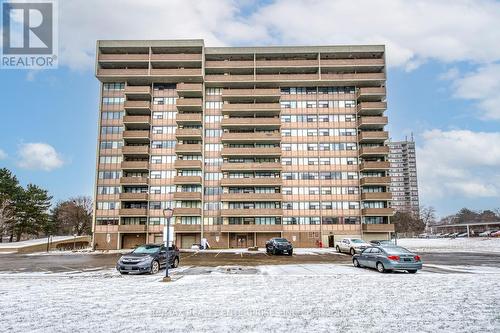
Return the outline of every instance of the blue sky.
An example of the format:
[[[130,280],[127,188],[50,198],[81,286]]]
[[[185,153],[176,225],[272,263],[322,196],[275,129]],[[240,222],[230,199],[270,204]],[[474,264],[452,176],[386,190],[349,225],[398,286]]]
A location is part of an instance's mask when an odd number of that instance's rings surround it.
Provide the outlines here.
[[[273,45],[382,43],[387,45],[388,77],[388,111],[390,136],[398,141],[413,132],[417,145],[417,164],[422,204],[434,206],[440,215],[449,214],[463,207],[482,209],[500,207],[500,130],[500,96],[500,46],[500,5],[494,1],[414,1],[362,1],[354,6],[348,1],[203,1],[167,1],[150,1],[147,6],[139,7],[135,1],[93,1],[60,3],[59,20],[60,69],[34,72],[19,70],[0,70],[0,167],[11,168],[23,183],[32,182],[47,188],[56,200],[82,194],[91,195],[94,179],[99,85],[93,74],[93,58],[96,39],[139,39],[204,38],[206,46],[235,45]],[[133,15],[137,13],[131,24],[123,25],[120,17]],[[383,4],[386,9],[374,20],[374,8]],[[112,10],[116,13],[113,17],[104,15]],[[285,16],[288,20],[275,20]]]

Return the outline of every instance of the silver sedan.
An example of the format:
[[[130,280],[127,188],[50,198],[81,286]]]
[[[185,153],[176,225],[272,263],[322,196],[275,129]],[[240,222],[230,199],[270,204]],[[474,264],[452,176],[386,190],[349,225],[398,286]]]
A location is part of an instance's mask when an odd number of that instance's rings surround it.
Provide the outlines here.
[[[385,246],[373,246],[365,249],[362,253],[354,255],[352,259],[354,267],[363,267],[376,268],[380,273],[389,272],[395,270],[405,270],[411,273],[415,273],[422,268],[422,259],[416,254],[411,252],[403,247],[397,246],[383,247]]]

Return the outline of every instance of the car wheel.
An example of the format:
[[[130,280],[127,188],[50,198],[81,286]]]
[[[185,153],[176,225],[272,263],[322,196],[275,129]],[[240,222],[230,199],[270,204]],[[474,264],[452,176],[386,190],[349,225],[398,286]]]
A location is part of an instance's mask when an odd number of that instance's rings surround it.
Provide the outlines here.
[[[361,265],[360,265],[358,260],[355,258],[354,260],[353,258],[353,263],[354,267],[361,267]]]
[[[288,251],[288,255],[291,256],[293,255],[293,251]]]
[[[273,255],[277,255],[277,250],[274,248],[273,247],[272,253]]]
[[[355,253],[355,249],[353,248],[351,248],[350,251],[351,256],[353,256]]]
[[[376,267],[378,271],[378,272],[383,273],[387,272],[386,271],[385,267],[384,266],[381,262],[377,262]]]
[[[159,269],[159,265],[158,261],[154,260],[151,265],[150,274],[154,274],[158,273]]]
[[[179,259],[180,258],[176,257],[173,262],[171,266],[173,268],[177,268],[179,265]]]
[[[408,273],[413,274],[414,274],[418,271],[416,270],[408,270]]]

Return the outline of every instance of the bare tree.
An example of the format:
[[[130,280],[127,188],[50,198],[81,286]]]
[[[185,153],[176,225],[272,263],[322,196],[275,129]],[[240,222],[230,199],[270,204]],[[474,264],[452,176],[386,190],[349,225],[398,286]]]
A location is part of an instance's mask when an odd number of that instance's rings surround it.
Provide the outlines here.
[[[434,225],[436,222],[435,208],[431,206],[422,206],[420,209],[420,218],[425,226],[425,230],[427,231],[428,230],[430,226]]]
[[[57,232],[59,234],[78,234],[76,235],[90,234],[91,230],[93,205],[92,204],[92,199],[88,196],[78,196],[62,202],[58,202],[52,211],[52,218],[55,223]]]

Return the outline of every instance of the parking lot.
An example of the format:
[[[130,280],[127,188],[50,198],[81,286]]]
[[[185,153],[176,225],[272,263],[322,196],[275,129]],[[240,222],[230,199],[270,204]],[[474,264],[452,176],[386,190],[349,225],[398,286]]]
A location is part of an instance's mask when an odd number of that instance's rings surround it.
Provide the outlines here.
[[[332,250],[322,250],[324,251],[312,252],[306,252],[292,256],[280,255],[276,256],[268,255],[264,252],[232,251],[198,251],[181,253],[181,266],[197,267],[238,266],[277,265],[288,264],[351,264],[351,256],[347,254],[339,254]],[[0,272],[81,272],[101,270],[113,268],[121,254],[117,253],[107,254],[85,253],[63,254],[0,254]],[[420,252],[424,265],[424,271],[433,272],[448,273],[452,270],[447,270],[446,266],[475,266],[500,268],[500,253],[445,252]]]

